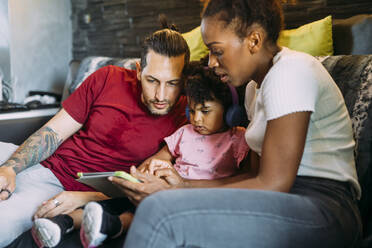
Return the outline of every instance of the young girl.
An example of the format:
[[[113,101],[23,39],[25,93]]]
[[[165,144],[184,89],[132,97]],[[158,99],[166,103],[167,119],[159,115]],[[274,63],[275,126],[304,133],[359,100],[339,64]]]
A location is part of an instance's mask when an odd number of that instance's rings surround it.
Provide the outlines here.
[[[245,165],[245,158],[249,150],[244,137],[245,128],[234,126],[240,124],[242,112],[236,109],[238,102],[235,89],[221,83],[211,70],[203,66],[201,62],[195,62],[190,65],[191,71],[185,88],[189,104],[187,111],[191,123],[180,128],[173,134],[165,139],[166,145],[157,153],[141,165],[142,171],[157,175],[164,168],[173,167],[184,179],[216,179],[237,174]],[[94,247],[100,245],[106,238],[115,238],[128,228],[132,218],[135,207],[125,197],[101,202],[92,202],[87,204],[84,209],[80,235],[83,247]],[[50,219],[38,219],[34,221],[33,235],[36,242],[46,247],[53,247],[57,245],[63,236],[73,228],[73,221],[69,215],[61,215]],[[122,213],[118,217],[118,211]]]

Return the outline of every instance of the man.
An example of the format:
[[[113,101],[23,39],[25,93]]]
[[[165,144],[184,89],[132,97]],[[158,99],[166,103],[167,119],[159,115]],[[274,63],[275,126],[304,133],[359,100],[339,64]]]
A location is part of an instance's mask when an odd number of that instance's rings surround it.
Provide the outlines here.
[[[108,198],[101,193],[94,192],[88,187],[75,181],[77,172],[129,170],[130,165],[137,165],[157,151],[161,146],[163,138],[169,135],[186,122],[184,111],[186,104],[185,96],[180,97],[183,83],[182,73],[189,60],[189,50],[186,42],[179,33],[170,29],[164,29],[154,33],[145,39],[141,61],[141,65],[137,63],[137,70],[133,71],[113,66],[104,67],[91,75],[84,82],[62,105],[62,110],[40,129],[32,135],[11,155],[15,148],[12,144],[1,143],[0,161],[7,159],[0,167],[0,247],[7,245],[16,237],[32,225],[32,216],[49,218],[62,213],[68,213],[90,201],[102,200]]]

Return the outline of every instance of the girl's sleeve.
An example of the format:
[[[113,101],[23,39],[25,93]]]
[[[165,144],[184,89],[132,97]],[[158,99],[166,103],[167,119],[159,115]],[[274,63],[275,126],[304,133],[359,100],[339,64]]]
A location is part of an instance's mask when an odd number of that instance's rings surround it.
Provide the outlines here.
[[[185,125],[177,130],[171,135],[165,138],[164,139],[167,145],[169,150],[171,153],[173,157],[178,157],[180,154],[180,143],[183,137]]]

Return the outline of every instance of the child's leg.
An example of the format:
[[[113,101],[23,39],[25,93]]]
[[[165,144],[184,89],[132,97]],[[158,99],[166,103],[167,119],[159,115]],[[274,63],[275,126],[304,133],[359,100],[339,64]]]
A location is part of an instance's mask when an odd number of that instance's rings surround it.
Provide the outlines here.
[[[119,217],[121,223],[122,229],[120,233],[120,234],[127,231],[128,230],[133,219],[134,215],[132,212],[124,212],[126,213],[122,213]]]
[[[84,247],[94,247],[99,246],[102,242],[108,238],[115,238],[119,236],[123,231],[128,229],[133,216],[134,207],[132,203],[126,198],[117,198],[110,201],[100,202],[92,202],[87,204],[84,210],[83,220],[82,222],[80,235],[82,243]],[[119,216],[118,215],[119,213],[123,213]]]
[[[78,209],[67,215],[62,214],[49,219],[45,218],[39,218],[35,220],[31,232],[34,240],[36,244],[40,247],[54,247],[59,244],[66,234],[70,233],[74,228],[76,229],[80,228],[82,218],[83,214],[83,209]]]
[[[67,215],[69,216],[73,219],[73,223],[74,229],[80,229],[82,221],[83,215],[83,210],[84,209],[80,208],[72,212]]]

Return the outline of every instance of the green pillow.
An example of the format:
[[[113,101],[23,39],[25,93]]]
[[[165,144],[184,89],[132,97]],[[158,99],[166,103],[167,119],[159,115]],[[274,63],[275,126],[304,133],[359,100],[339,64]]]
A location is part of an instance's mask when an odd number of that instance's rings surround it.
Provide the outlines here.
[[[295,29],[287,30],[283,30],[280,34],[278,39],[278,43],[280,46],[284,46],[294,50],[301,51],[310,54],[314,56],[322,56],[333,55],[332,25],[332,20],[331,16],[327,16],[326,18],[306,24]]]
[[[322,56],[333,55],[332,25],[332,16],[327,16],[326,18],[306,24],[295,29],[285,30],[281,31],[278,40],[278,44],[289,48],[293,50],[300,51],[316,56]],[[190,61],[198,60],[208,54],[208,48],[204,45],[201,34],[200,25],[198,27],[184,34],[183,35],[189,46],[190,50]]]
[[[204,44],[201,34],[200,26],[198,26],[198,27],[186,33],[182,34],[188,45],[190,50],[190,61],[199,60],[209,53],[208,49]]]

